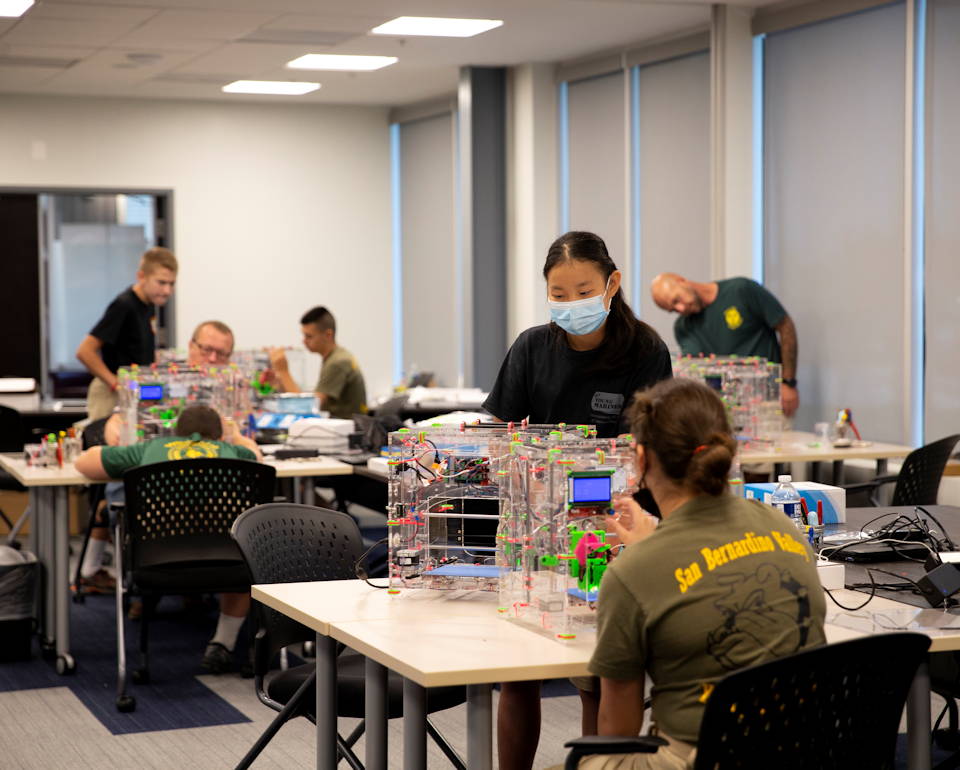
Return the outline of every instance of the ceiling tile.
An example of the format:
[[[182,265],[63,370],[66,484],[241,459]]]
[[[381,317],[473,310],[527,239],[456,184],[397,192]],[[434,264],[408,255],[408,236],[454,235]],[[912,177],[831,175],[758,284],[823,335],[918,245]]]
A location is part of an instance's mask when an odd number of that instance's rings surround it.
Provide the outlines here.
[[[148,43],[158,38],[172,38],[228,41],[244,36],[276,18],[276,13],[240,13],[227,11],[185,10],[165,10],[140,27],[128,37],[136,44]]]
[[[140,24],[158,13],[158,8],[133,8],[129,7],[89,4],[71,4],[40,2],[28,11],[27,19],[50,19],[72,21],[104,21],[112,23],[127,23],[131,25]]]
[[[293,29],[348,32],[352,32],[358,35],[365,34],[374,27],[385,22],[392,17],[386,16],[350,16],[327,14],[317,15],[285,14],[264,25],[264,29]]]
[[[64,70],[58,68],[36,67],[16,67],[0,66],[0,88],[12,87],[19,90],[27,86],[40,84],[51,79]]]
[[[101,47],[108,44],[133,28],[138,22],[115,20],[88,21],[33,18],[21,19],[19,24],[2,38],[3,43],[21,45],[56,46],[74,46],[79,42],[91,47]]]
[[[56,46],[8,45],[0,40],[0,55],[22,58],[82,59],[96,52],[96,48],[69,46]]]
[[[176,71],[191,73],[219,73],[252,76],[264,71],[284,66],[289,61],[307,52],[303,45],[279,45],[256,43],[231,43],[222,46],[210,53],[197,57]]]
[[[191,58],[192,54],[180,52],[164,52],[122,51],[110,49],[98,52],[57,76],[56,83],[62,85],[138,83],[179,66]]]

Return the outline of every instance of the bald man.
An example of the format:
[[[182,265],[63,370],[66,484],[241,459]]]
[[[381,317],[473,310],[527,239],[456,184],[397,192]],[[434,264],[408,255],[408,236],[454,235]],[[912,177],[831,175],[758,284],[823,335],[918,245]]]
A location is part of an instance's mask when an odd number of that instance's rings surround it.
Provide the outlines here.
[[[796,376],[797,354],[797,335],[794,323],[776,297],[755,281],[741,277],[705,283],[691,281],[675,273],[660,273],[652,282],[651,288],[653,300],[661,309],[680,314],[674,325],[675,336],[683,354],[701,354],[759,356],[782,364],[781,403],[785,416],[793,416],[799,405]]]

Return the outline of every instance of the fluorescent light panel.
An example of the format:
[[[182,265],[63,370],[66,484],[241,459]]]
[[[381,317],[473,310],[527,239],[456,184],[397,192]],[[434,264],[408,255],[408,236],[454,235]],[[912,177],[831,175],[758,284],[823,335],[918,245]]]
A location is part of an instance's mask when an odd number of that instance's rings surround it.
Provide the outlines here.
[[[469,37],[491,30],[502,25],[502,20],[402,16],[385,23],[371,30],[371,34],[414,36]]]
[[[34,0],[0,0],[0,17],[11,18],[15,18],[24,14],[30,7],[34,5]]]
[[[223,87],[222,91],[229,93],[264,94],[275,95],[301,95],[315,91],[320,88],[320,84],[316,83],[293,81],[271,81],[237,80]]]
[[[380,69],[398,62],[397,57],[385,56],[350,55],[316,54],[307,54],[287,63],[287,68],[298,69],[348,71],[371,71]]]

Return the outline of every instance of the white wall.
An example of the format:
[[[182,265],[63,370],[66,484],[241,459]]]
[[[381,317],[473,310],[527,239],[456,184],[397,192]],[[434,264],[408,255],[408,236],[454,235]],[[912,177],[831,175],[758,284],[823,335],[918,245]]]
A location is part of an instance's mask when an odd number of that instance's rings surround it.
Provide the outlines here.
[[[389,141],[386,109],[376,108],[59,98],[4,95],[0,103],[0,186],[138,189],[171,189],[174,193],[174,247],[180,263],[176,312],[178,346],[185,346],[194,325],[205,318],[221,318],[234,328],[239,347],[279,344],[300,345],[299,316],[315,304],[326,304],[337,317],[340,342],[356,354],[366,375],[368,393],[378,393],[391,385],[391,273]]]

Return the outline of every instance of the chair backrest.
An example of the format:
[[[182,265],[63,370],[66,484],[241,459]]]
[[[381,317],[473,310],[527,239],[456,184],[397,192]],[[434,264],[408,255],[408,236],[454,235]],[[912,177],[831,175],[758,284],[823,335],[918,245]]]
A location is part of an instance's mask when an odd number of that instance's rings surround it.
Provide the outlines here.
[[[910,683],[931,642],[922,634],[894,633],[861,638],[809,650],[732,673],[718,683],[708,699],[698,739],[695,770],[768,767],[784,770],[811,768],[822,770],[856,767],[892,770],[899,722]]]
[[[126,511],[123,518],[125,543],[130,569],[187,562],[226,563],[241,561],[242,557],[230,536],[231,525],[241,513],[272,498],[276,475],[275,468],[253,461],[219,458],[199,458],[162,462],[129,469],[123,476],[126,500]]]
[[[285,503],[273,503],[258,506],[242,514],[233,524],[232,533],[247,563],[253,583],[260,584],[355,579],[355,566],[363,551],[363,540],[356,521],[345,513],[304,505]],[[283,614],[261,605],[262,626],[266,632],[271,653],[296,642],[314,639],[314,632]]]
[[[4,405],[0,405],[0,452],[18,452],[23,450],[25,437],[21,415],[18,410]]]
[[[891,502],[891,506],[918,505],[936,505],[939,487],[945,466],[956,444],[960,439],[960,435],[953,435],[916,449],[910,453],[904,461],[897,479]]]

